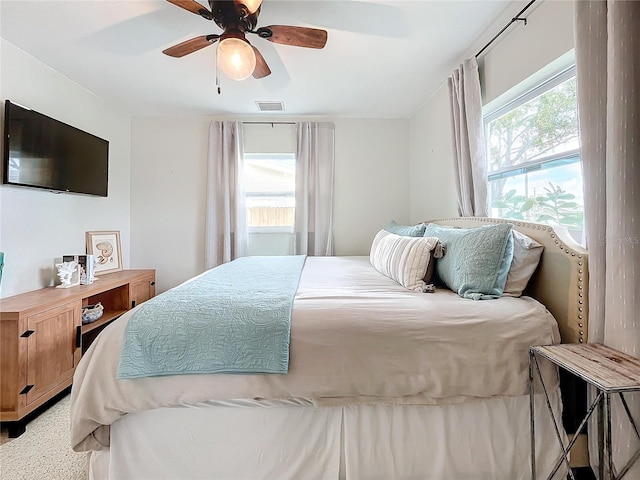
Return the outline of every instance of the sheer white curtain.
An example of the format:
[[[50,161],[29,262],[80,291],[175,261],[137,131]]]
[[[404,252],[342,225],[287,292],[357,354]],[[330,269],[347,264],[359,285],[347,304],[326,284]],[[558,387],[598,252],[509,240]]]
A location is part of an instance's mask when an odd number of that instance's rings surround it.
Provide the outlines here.
[[[205,266],[208,269],[242,256],[246,255],[247,247],[247,238],[244,199],[244,194],[242,186],[242,170],[243,148],[242,123],[233,121],[211,121],[209,138],[207,184],[206,225]]]
[[[640,269],[640,65],[640,2],[613,0],[575,1],[576,52],[578,101],[581,136],[581,153],[584,175],[584,191],[587,245],[589,252],[589,341],[606,344],[640,359],[640,291],[638,284]],[[618,473],[640,444],[619,402],[614,401],[612,424],[613,456]],[[640,423],[640,394],[626,397],[635,420]],[[624,478],[640,478],[640,463],[636,463]],[[591,431],[592,446],[597,435]],[[593,462],[598,460],[597,454],[591,456]]]
[[[326,122],[298,122],[296,126],[297,143],[296,160],[296,199],[295,214],[296,254],[304,254],[318,256],[332,256],[334,251],[333,240],[333,203],[334,181],[334,124]]]
[[[487,216],[487,177],[486,150],[482,112],[481,91],[477,60],[473,57],[464,61],[462,65],[452,73],[448,80],[452,132],[456,178],[458,212],[459,216]]]

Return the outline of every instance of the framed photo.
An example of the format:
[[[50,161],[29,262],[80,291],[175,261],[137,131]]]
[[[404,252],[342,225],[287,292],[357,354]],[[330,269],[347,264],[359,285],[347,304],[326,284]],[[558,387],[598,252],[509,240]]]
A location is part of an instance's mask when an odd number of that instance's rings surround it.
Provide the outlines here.
[[[90,231],[86,233],[86,248],[87,254],[94,255],[95,263],[95,275],[114,272],[122,270],[122,258],[120,238],[120,231]]]

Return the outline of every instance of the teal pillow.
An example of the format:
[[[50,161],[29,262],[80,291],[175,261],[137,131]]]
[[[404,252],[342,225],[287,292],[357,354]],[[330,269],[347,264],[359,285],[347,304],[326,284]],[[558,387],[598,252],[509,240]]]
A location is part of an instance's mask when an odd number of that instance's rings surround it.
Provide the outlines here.
[[[425,232],[426,224],[424,223],[412,226],[398,225],[393,219],[385,229],[386,231],[397,235],[415,237],[423,237]]]
[[[460,229],[440,226],[435,224],[427,224],[424,236],[433,237],[438,237],[445,247],[445,255],[436,261],[435,269],[439,277],[448,288],[456,292],[462,297],[476,300],[497,298],[502,296],[511,262],[513,258],[513,247],[512,224],[503,223],[467,229]]]

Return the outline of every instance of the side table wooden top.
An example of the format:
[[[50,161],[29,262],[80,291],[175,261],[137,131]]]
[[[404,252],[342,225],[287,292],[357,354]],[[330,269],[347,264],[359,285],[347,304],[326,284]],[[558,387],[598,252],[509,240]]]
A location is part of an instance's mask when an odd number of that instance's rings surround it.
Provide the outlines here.
[[[640,359],[631,356],[601,344],[563,344],[544,346],[537,346],[529,347],[531,351],[549,360],[607,393],[631,391],[640,391]]]

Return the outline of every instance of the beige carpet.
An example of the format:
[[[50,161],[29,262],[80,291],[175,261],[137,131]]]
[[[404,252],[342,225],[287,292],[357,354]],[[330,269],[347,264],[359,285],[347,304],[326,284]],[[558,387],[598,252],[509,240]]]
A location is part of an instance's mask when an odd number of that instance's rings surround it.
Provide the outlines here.
[[[88,453],[75,453],[70,446],[69,418],[70,397],[66,396],[27,424],[26,432],[16,439],[8,439],[6,430],[2,430],[2,445],[0,445],[0,479],[5,480],[84,480],[88,478],[87,471]]]

